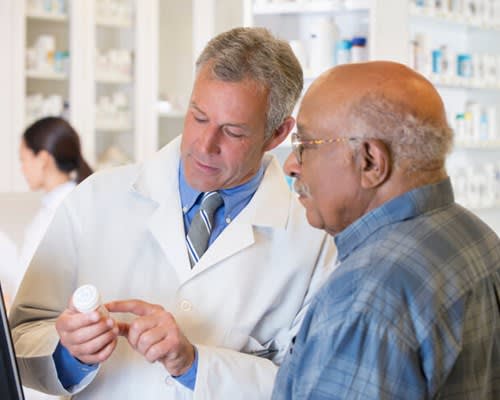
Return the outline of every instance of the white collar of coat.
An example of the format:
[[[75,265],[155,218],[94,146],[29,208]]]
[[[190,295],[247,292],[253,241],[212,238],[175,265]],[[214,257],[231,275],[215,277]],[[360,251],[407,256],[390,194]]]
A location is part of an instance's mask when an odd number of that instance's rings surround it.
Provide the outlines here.
[[[280,165],[276,157],[270,154],[266,154],[264,160],[267,165],[262,182],[250,202],[231,223],[239,223],[280,228],[284,228],[287,224],[292,194],[287,184]],[[181,137],[180,135],[155,154],[150,160],[144,162],[136,180],[133,184],[133,190],[141,195],[154,201],[160,206],[166,203],[173,204],[181,210],[180,198],[178,188],[178,168],[180,156],[180,147]]]

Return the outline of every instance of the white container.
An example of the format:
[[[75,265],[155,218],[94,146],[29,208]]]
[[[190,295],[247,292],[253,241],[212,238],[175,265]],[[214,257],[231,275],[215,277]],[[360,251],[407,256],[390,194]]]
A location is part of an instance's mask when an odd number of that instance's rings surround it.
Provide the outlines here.
[[[486,110],[488,122],[488,139],[494,141],[500,138],[500,136],[497,130],[497,114],[498,110],[496,106],[492,105],[494,106],[488,106]]]
[[[109,312],[107,310],[102,304],[100,295],[96,287],[90,284],[85,285],[81,286],[74,292],[72,299],[74,307],[80,312],[87,313],[96,310],[100,312],[102,316],[109,316]]]
[[[317,75],[332,67],[334,64],[334,47],[338,37],[338,29],[333,19],[329,17],[322,16],[312,20],[309,29],[309,36],[308,40],[309,52],[309,67],[313,75]]]
[[[362,36],[357,36],[352,38],[351,43],[351,62],[355,63],[360,62],[365,62],[368,60],[367,43],[366,38]]]

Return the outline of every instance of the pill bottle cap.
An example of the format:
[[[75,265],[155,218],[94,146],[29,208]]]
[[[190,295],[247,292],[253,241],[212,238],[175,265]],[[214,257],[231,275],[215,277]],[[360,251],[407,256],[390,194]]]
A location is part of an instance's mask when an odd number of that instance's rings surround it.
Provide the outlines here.
[[[352,44],[350,40],[346,39],[341,39],[337,44],[337,49],[342,50],[350,50],[352,46]]]
[[[351,39],[351,43],[352,47],[359,46],[361,47],[366,46],[366,38],[364,37],[354,37]]]
[[[100,296],[96,287],[90,284],[85,284],[87,285],[80,286],[74,293],[72,298],[74,307],[80,312],[86,313],[95,310],[100,304]]]

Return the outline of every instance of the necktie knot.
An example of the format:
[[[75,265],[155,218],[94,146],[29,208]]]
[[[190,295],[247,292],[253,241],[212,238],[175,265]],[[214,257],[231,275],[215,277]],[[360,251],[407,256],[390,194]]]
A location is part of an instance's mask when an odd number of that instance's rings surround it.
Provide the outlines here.
[[[214,191],[210,192],[208,192],[204,193],[202,199],[200,208],[204,210],[208,215],[213,215],[218,208],[223,204],[223,200],[221,196],[218,192]]]

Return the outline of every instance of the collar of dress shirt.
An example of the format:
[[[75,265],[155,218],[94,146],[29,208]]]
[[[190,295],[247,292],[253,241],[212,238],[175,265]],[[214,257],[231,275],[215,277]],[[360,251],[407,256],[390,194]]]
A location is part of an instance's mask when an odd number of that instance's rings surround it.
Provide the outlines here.
[[[335,236],[334,240],[338,250],[338,260],[342,261],[375,232],[379,229],[387,225],[407,219],[413,218],[419,215],[450,205],[454,202],[454,197],[450,179],[447,178],[437,183],[424,186],[414,189],[399,196],[389,201],[358,219],[341,232]]]
[[[255,175],[248,181],[238,186],[223,190],[219,190],[224,202],[224,218],[234,219],[236,216],[247,203],[256,191],[262,179],[267,163],[263,162]],[[181,160],[179,163],[179,190],[182,207],[185,213],[190,211],[189,210],[194,206],[202,193],[199,191],[191,187],[185,180],[182,162]]]

